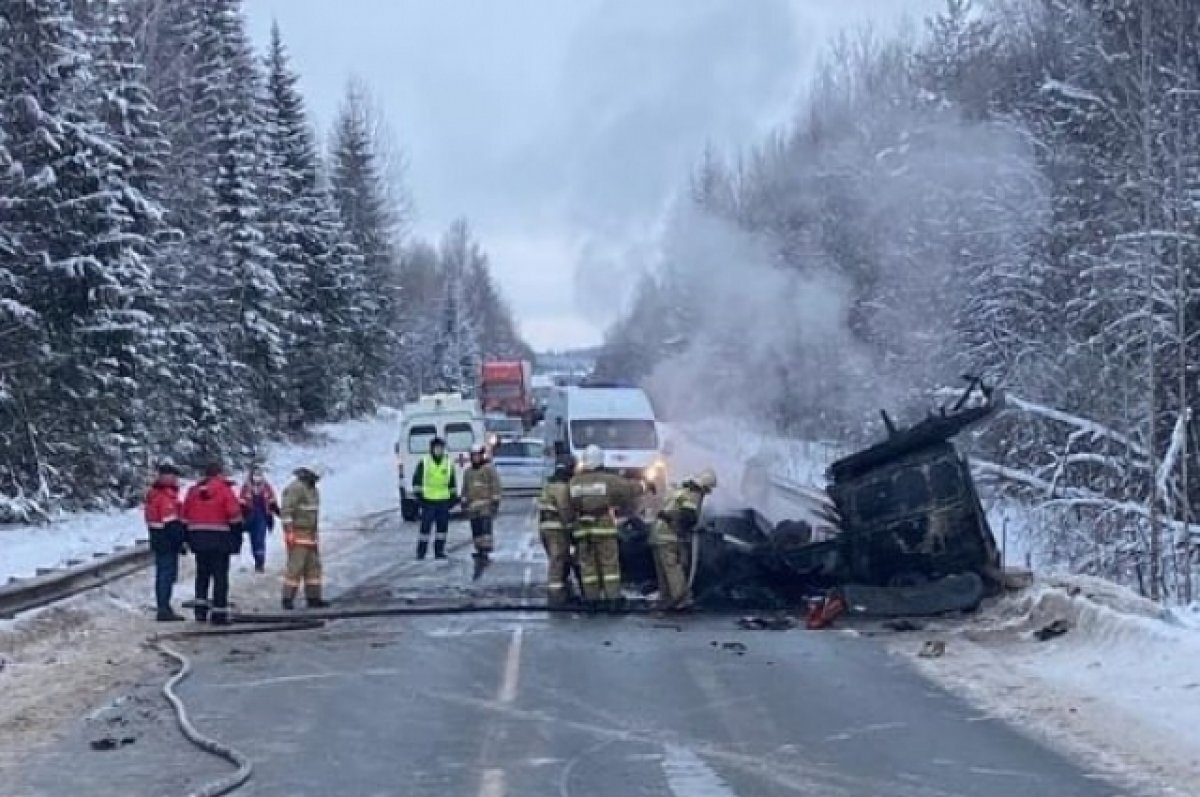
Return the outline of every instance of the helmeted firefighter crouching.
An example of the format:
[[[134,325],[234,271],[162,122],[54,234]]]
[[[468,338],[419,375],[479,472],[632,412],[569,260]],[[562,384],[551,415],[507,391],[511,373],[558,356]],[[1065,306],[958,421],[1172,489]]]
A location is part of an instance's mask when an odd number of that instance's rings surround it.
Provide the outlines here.
[[[654,492],[653,484],[631,480],[603,469],[604,453],[599,447],[592,445],[585,450],[577,473],[569,482],[570,505],[575,519],[574,539],[577,547],[585,603],[594,608],[617,609],[621,600],[621,580],[617,515],[619,511],[629,511],[646,491]]]
[[[502,493],[502,485],[495,467],[487,461],[485,447],[480,443],[471,448],[469,467],[464,470],[462,493],[470,523],[474,547],[474,577],[478,579],[489,563],[493,547],[493,520],[499,510]]]
[[[228,624],[228,602],[230,557],[241,550],[243,531],[241,505],[218,463],[212,463],[205,470],[205,479],[190,487],[183,505],[182,518],[187,527],[186,541],[196,560],[194,611],[196,620],[201,623],[211,618],[213,624]],[[209,598],[210,585],[212,589],[211,604]]]
[[[692,565],[692,543],[704,498],[717,487],[717,478],[714,471],[707,469],[684,481],[682,485],[669,495],[652,529],[650,539],[653,550],[658,587],[660,610],[684,610],[692,605],[688,573]]]
[[[287,562],[282,591],[282,607],[287,610],[293,609],[295,597],[302,584],[308,608],[323,608],[329,605],[322,597],[322,573],[319,549],[319,527],[320,499],[317,487],[318,473],[302,466],[294,471],[295,480],[283,491],[281,508],[285,543],[287,550]]]
[[[561,458],[556,462],[553,474],[545,484],[537,501],[539,535],[548,558],[547,601],[549,606],[563,606],[569,599],[568,580],[572,567],[571,547],[574,516],[571,504],[569,483],[573,473],[573,464],[569,459]]]

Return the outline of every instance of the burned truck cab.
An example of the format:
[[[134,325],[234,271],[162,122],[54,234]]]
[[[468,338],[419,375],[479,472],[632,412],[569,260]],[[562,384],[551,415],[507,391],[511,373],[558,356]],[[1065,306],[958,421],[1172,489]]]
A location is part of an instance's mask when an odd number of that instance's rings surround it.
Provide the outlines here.
[[[1000,557],[967,463],[950,442],[943,440],[923,445],[877,465],[865,467],[846,467],[847,460],[834,464],[827,490],[841,517],[839,581],[888,586],[912,586],[955,573],[977,572],[987,580],[997,576]]]

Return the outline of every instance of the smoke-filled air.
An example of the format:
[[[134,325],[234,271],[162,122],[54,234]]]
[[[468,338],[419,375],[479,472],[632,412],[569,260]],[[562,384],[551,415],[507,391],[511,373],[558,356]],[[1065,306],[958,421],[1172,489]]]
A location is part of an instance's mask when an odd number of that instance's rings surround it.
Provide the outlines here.
[[[1197,312],[1195,161],[1200,76],[1188,38],[1200,15],[1195,3],[954,1],[916,27],[893,31],[851,28],[828,45],[785,126],[738,148],[711,147],[696,156],[690,180],[681,182],[639,266],[639,283],[606,338],[599,369],[608,376],[644,380],[670,418],[727,417],[769,432],[852,445],[882,435],[881,408],[910,423],[937,406],[966,373],[981,376],[1009,393],[1009,411],[974,439],[977,467],[993,496],[1017,496],[1037,509],[1033,531],[1051,560],[1136,583],[1143,589],[1188,592],[1189,505],[1196,500],[1193,402]]]

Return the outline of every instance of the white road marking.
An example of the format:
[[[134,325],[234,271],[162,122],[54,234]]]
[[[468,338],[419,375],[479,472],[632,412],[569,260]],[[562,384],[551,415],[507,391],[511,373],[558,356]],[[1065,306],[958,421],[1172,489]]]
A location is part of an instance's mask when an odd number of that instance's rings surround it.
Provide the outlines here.
[[[498,696],[498,701],[503,704],[513,703],[516,698],[519,680],[520,668],[520,660],[523,643],[524,626],[519,626],[513,631],[508,650],[503,675]]]
[[[479,797],[503,797],[506,793],[506,782],[504,770],[496,768],[490,768],[483,771],[479,792]]]
[[[662,765],[668,786],[676,797],[737,797],[721,777],[691,749],[676,745],[666,745]]]
[[[228,682],[213,684],[211,688],[220,689],[231,689],[254,688],[273,685],[311,681],[345,678],[376,677],[386,677],[402,675],[406,672],[399,669],[369,669],[357,671],[340,671],[282,676],[246,681]]]

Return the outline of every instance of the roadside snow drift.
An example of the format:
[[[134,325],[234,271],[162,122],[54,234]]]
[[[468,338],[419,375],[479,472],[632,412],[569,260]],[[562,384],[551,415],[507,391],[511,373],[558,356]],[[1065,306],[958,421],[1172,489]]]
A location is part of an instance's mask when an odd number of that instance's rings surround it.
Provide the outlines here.
[[[1105,770],[1169,794],[1200,794],[1200,632],[1193,627],[1194,612],[1174,613],[1123,588],[1093,577],[1068,576],[1040,579],[1028,590],[1000,599],[967,624],[951,627],[940,637],[947,642],[945,657],[932,660],[914,659],[927,674],[955,688],[995,714],[1034,728],[1046,737],[1084,755]],[[898,643],[896,647],[908,654],[930,637],[917,635]],[[1053,627],[1066,633],[1039,641],[1039,631]]]

